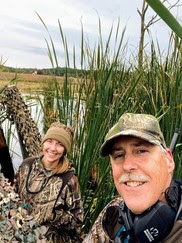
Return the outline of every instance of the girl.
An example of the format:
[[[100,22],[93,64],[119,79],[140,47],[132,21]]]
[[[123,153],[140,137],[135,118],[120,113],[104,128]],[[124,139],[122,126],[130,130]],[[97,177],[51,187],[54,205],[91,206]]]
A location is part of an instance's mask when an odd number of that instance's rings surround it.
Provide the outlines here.
[[[42,156],[35,158],[29,158],[24,160],[16,175],[16,188],[19,195],[24,204],[26,209],[28,209],[35,220],[41,225],[46,226],[47,231],[46,236],[49,242],[61,243],[62,242],[82,242],[82,236],[81,229],[83,218],[83,211],[78,180],[74,174],[74,170],[66,156],[70,149],[73,133],[71,128],[63,124],[53,122],[42,140]]]

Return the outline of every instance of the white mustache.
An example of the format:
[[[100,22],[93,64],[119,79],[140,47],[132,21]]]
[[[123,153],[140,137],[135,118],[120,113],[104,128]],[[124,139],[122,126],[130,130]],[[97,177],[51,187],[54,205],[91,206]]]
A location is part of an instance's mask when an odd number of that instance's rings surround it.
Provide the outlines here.
[[[118,180],[120,184],[121,183],[124,183],[129,181],[133,181],[144,182],[149,180],[149,177],[145,175],[141,175],[134,172],[132,173],[126,173],[120,176]]]

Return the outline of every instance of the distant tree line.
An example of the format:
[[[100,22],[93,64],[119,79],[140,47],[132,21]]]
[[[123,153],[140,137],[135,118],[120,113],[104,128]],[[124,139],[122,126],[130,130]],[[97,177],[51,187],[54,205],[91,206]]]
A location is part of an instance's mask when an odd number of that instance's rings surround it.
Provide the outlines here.
[[[46,75],[51,75],[53,74],[57,76],[63,76],[67,74],[68,75],[74,77],[80,77],[84,75],[86,71],[77,69],[63,67],[49,68],[38,69],[36,68],[16,68],[5,66],[3,66],[3,72],[23,73],[28,74]]]

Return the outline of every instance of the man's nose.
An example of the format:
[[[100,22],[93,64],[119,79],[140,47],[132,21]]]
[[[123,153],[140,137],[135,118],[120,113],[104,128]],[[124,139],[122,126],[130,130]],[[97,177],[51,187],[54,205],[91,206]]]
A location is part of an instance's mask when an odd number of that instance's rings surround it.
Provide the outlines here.
[[[136,170],[138,168],[135,156],[131,154],[126,154],[124,159],[123,166],[123,170],[128,172],[129,171]]]

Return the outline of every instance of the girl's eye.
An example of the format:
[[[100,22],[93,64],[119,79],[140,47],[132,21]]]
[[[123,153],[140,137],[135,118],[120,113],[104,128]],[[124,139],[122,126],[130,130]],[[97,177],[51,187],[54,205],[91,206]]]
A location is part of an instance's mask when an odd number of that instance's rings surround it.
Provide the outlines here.
[[[62,146],[63,146],[61,142],[57,142],[57,145]]]

